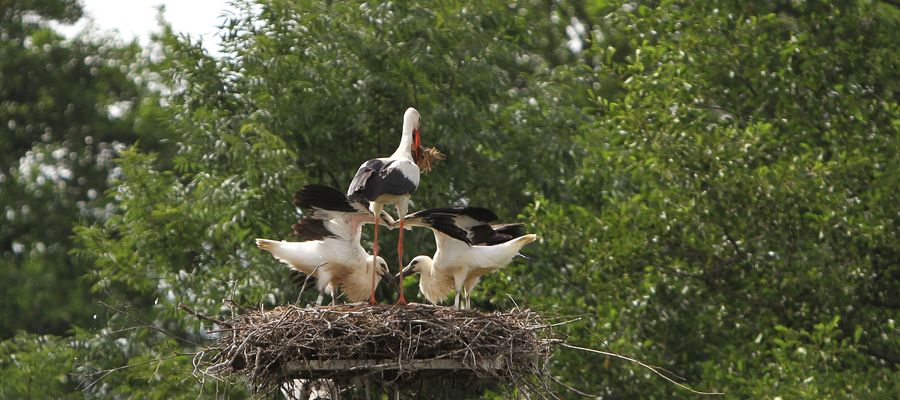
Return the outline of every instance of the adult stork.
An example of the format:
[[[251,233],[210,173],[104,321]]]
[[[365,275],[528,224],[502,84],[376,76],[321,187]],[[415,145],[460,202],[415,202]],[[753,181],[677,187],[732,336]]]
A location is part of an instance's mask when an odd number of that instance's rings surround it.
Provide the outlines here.
[[[316,304],[321,305],[325,293],[329,293],[335,304],[336,289],[340,288],[349,302],[365,301],[369,294],[370,285],[375,285],[388,270],[386,260],[376,255],[369,255],[360,244],[362,225],[378,221],[389,225],[395,222],[386,212],[379,213],[377,220],[368,208],[368,201],[358,197],[347,197],[337,189],[320,185],[306,185],[294,194],[294,205],[306,213],[292,228],[294,235],[308,240],[300,242],[278,241],[260,238],[256,239],[256,246],[271,253],[274,257],[298,271],[316,278],[319,295]]]
[[[420,117],[417,111],[410,107],[404,113],[400,144],[391,157],[371,159],[365,162],[360,166],[347,191],[347,196],[361,196],[370,202],[370,209],[374,215],[379,215],[385,205],[393,204],[398,212],[400,230],[397,249],[401,274],[403,267],[403,234],[404,218],[407,212],[411,194],[415,191],[419,184],[420,172],[415,160],[419,158],[420,140],[419,129]],[[378,256],[378,240],[379,224],[376,218],[374,232],[373,255]],[[399,291],[398,304],[407,304],[401,284]],[[370,305],[375,303],[375,289],[374,280],[370,295]]]
[[[524,246],[535,241],[538,237],[533,234],[525,234],[524,224],[488,224],[496,220],[496,215],[490,210],[474,207],[454,207],[446,208],[427,209],[406,216],[407,226],[427,226],[433,231],[437,248],[433,258],[426,255],[417,256],[400,272],[420,274],[420,290],[431,303],[436,304],[442,302],[454,289],[456,293],[454,307],[458,309],[462,308],[460,302],[461,295],[466,309],[471,308],[470,299],[471,292],[483,275],[500,269],[508,265]],[[461,229],[466,233],[465,240],[461,240],[458,235],[451,235],[442,227],[430,223],[435,214],[446,215],[453,215],[454,227]]]

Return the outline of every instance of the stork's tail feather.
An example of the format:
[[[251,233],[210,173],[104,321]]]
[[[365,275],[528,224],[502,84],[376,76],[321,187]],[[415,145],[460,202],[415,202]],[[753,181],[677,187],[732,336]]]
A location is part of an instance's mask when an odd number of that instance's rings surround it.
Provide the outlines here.
[[[257,238],[255,240],[257,247],[263,250],[270,251],[273,247],[277,241],[275,241],[267,239]]]
[[[538,238],[536,234],[527,234],[514,239],[508,242],[507,243],[519,249],[523,248],[526,245],[534,242]]]
[[[516,240],[520,240],[525,243],[522,244],[529,244],[536,241],[539,237],[535,234],[527,234],[515,239]]]

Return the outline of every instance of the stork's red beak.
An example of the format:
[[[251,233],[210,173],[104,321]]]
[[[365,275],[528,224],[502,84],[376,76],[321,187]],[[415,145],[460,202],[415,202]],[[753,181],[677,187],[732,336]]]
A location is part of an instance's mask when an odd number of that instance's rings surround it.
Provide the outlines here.
[[[415,128],[413,132],[414,138],[414,142],[412,146],[412,152],[413,158],[416,163],[421,159],[421,145],[419,129]]]

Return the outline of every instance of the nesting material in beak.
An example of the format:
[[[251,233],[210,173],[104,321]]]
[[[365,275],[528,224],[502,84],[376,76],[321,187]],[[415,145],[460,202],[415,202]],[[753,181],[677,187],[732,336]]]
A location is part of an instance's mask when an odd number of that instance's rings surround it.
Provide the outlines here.
[[[420,146],[414,152],[413,157],[416,164],[423,173],[429,172],[436,161],[443,160],[447,157],[434,147],[424,148]]]

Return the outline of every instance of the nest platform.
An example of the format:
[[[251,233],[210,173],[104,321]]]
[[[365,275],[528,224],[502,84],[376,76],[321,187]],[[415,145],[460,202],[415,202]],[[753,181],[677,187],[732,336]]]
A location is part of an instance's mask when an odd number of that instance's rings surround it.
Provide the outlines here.
[[[207,373],[221,377],[238,374],[245,377],[255,393],[262,394],[281,391],[287,396],[300,385],[306,387],[311,382],[327,383],[330,391],[355,391],[349,397],[356,397],[363,392],[368,396],[373,388],[393,387],[399,396],[404,387],[403,397],[441,397],[423,393],[428,390],[482,390],[486,387],[529,397],[549,397],[547,365],[556,340],[550,327],[537,313],[523,309],[491,313],[420,304],[401,306],[387,305],[349,304],[311,308],[290,305],[280,306],[270,310],[246,309],[239,315],[221,322],[217,342],[210,348],[217,354],[206,369]]]

